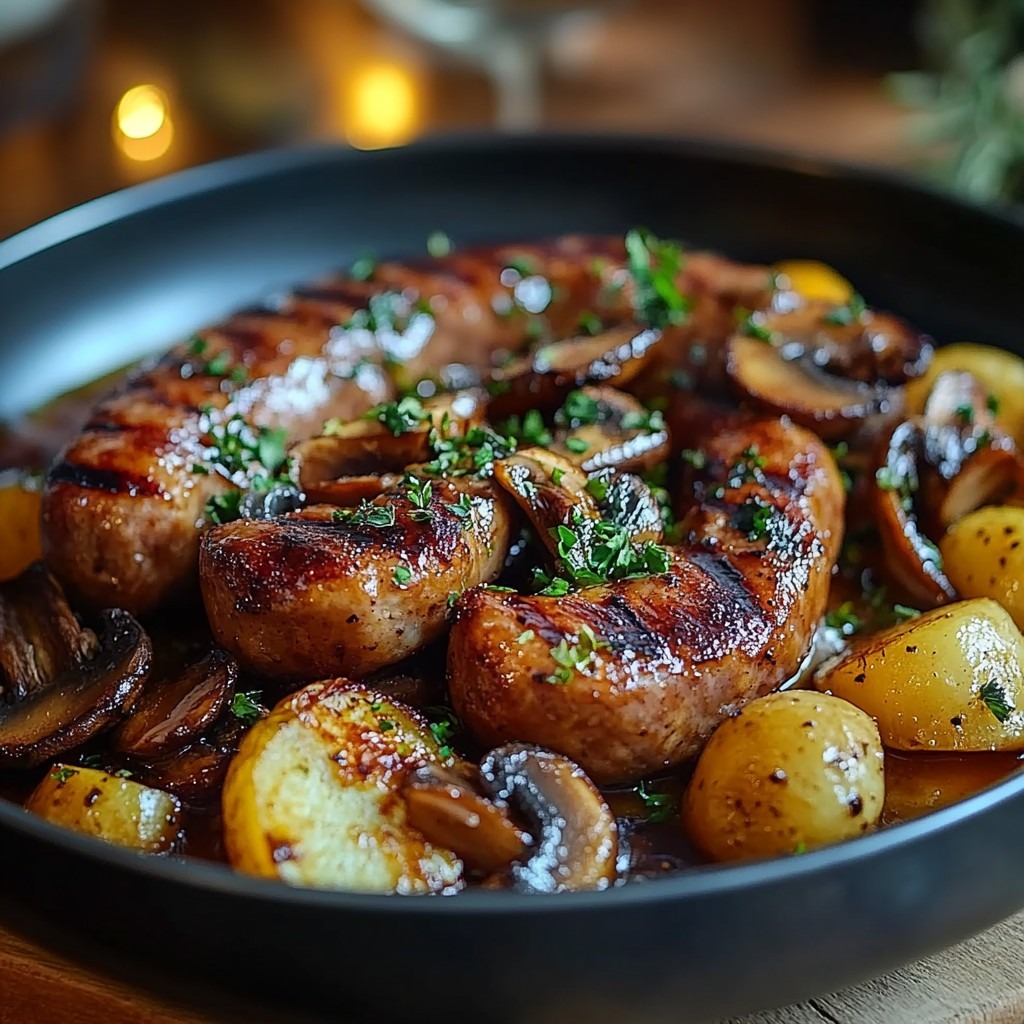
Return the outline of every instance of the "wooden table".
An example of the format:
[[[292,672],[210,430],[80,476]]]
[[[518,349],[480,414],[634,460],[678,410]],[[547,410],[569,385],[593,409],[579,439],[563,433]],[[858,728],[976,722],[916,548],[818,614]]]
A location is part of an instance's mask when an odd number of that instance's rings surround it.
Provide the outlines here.
[[[1019,1024],[1024,1018],[1024,918],[1024,913],[953,949],[877,979],[824,998],[719,1024],[997,1024]],[[0,1024],[258,1024],[286,1024],[285,1017],[270,1016],[255,1003],[228,1001],[221,995],[188,987],[182,994],[182,1003],[155,997],[138,987],[83,968],[10,930],[0,929]],[[289,1014],[287,1024],[327,1024],[313,1019],[299,1020]]]

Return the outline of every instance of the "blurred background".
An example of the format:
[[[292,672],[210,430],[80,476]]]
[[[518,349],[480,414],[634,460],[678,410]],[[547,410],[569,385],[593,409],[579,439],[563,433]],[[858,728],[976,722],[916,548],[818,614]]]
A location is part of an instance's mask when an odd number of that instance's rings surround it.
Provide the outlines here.
[[[719,138],[916,171],[983,202],[1024,198],[1024,0],[455,0],[0,0],[0,238],[92,196],[213,159],[298,141],[337,140],[361,148],[399,145],[433,132],[488,128],[622,130]]]

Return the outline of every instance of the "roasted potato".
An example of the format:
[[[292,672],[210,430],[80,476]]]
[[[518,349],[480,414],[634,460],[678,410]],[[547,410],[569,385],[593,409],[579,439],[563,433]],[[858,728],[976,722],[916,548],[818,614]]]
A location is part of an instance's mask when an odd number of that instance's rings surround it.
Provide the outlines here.
[[[855,292],[849,281],[828,265],[816,260],[784,260],[774,266],[774,271],[788,279],[790,287],[805,299],[814,300],[823,300],[840,304],[848,302]]]
[[[992,396],[992,404],[996,412],[996,423],[1016,440],[1018,446],[1024,447],[1024,359],[1003,349],[973,344],[956,344],[937,349],[926,373],[907,385],[906,400],[908,412],[916,414],[923,412],[927,398],[938,376],[945,372],[954,370],[970,372]]]
[[[0,581],[15,577],[32,563],[41,557],[40,522],[40,509],[41,499],[39,491],[26,486],[22,481],[9,474],[0,474]]]
[[[181,805],[177,798],[163,791],[145,786],[126,778],[96,769],[55,763],[24,804],[28,810],[56,824],[88,834],[113,844],[151,853],[162,853],[173,849],[182,834]]]
[[[229,769],[222,796],[225,846],[231,864],[241,871],[297,885],[371,892],[421,893],[454,891],[463,885],[463,864],[453,852],[430,845],[408,822],[402,782],[408,774],[427,762],[441,762],[439,748],[425,722],[411,709],[345,679],[312,684],[285,699],[249,731]]]
[[[966,751],[1024,749],[1024,713],[1019,709],[1024,701],[1024,640],[1008,613],[991,599],[977,599],[956,603],[931,611],[909,622],[867,638],[840,657],[824,664],[814,678],[816,687],[853,703],[876,719],[883,740],[887,747],[903,750]]]
[[[869,717],[845,701],[808,691],[795,690],[772,694],[754,701],[719,727],[702,752],[683,800],[683,821],[690,837],[709,857],[721,861],[789,854],[855,837],[877,825],[884,801],[883,755],[878,730]]]
[[[1024,508],[1005,506],[994,506],[978,509],[953,525],[939,544],[946,576],[963,598],[989,597],[996,601],[1009,612],[1019,629],[1024,628],[1024,591],[1020,588],[1024,575]]]

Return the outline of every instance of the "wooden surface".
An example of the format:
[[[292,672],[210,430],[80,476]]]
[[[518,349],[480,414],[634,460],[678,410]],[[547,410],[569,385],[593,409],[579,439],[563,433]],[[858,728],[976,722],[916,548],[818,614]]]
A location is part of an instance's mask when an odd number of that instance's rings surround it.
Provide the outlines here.
[[[1023,913],[960,946],[876,980],[812,1002],[718,1024],[950,1024],[1020,1024],[1024,1019],[1024,917]],[[242,1024],[286,1024],[286,1019],[269,1014],[252,1004],[227,1003],[217,994],[184,988],[181,1003],[154,997],[138,988],[82,968],[6,930],[0,929],[0,1024]],[[290,1014],[287,1024],[303,1024]]]

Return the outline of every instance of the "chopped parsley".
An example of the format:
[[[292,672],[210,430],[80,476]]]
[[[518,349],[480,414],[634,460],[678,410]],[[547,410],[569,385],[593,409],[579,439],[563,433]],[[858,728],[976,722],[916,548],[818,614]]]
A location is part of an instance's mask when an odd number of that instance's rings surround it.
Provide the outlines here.
[[[240,515],[243,492],[239,490],[235,490],[212,496],[206,502],[204,508],[204,516],[215,525],[221,525],[238,519]]]
[[[986,398],[986,406],[989,412],[993,415],[998,415],[1000,408],[1000,398],[994,393],[989,393]]]
[[[559,576],[552,578],[539,570],[534,571],[534,582],[543,586],[537,592],[537,596],[554,597],[566,596],[572,589],[569,581]]]
[[[592,336],[598,335],[603,329],[603,324],[601,319],[596,314],[589,310],[584,310],[580,312],[578,320],[578,326],[581,333]]]
[[[906,605],[899,603],[894,603],[892,610],[893,616],[896,622],[902,622],[911,620],[921,615],[921,611]]]
[[[743,451],[729,471],[728,486],[735,488],[749,482],[759,482],[763,480],[763,470],[767,463],[766,457],[760,454],[757,445],[752,445]]]
[[[955,415],[964,425],[973,425],[975,413],[974,407],[970,404],[965,403],[959,406],[955,410]]]
[[[427,317],[433,319],[433,315],[428,301],[421,298],[410,303],[403,294],[395,291],[385,291],[369,297],[367,308],[356,310],[348,321],[340,326],[346,330],[364,330],[372,332],[401,333],[405,332],[417,317]]]
[[[539,264],[532,258],[525,255],[511,257],[505,261],[505,268],[513,271],[523,278],[535,275],[539,272]]]
[[[680,454],[682,460],[695,469],[700,470],[706,468],[708,461],[708,456],[703,450],[695,449],[683,449]]]
[[[863,620],[857,615],[852,601],[845,601],[837,608],[827,613],[825,620],[827,626],[838,630],[845,636],[850,636],[863,628]]]
[[[208,344],[205,338],[199,335],[194,335],[190,340],[188,344],[188,353],[195,356],[200,356],[204,354]]]
[[[735,510],[732,519],[732,525],[746,534],[748,541],[758,541],[768,537],[770,524],[775,510],[772,506],[766,504],[756,499],[749,499]]]
[[[590,444],[580,438],[571,436],[565,439],[565,447],[571,452],[577,454],[582,454],[589,450]]]
[[[430,507],[432,496],[432,482],[422,480],[411,474],[406,474],[402,482],[411,505],[410,518],[417,522],[430,522],[433,518],[434,514]]]
[[[739,330],[742,335],[770,344],[773,342],[773,335],[771,330],[764,324],[764,313],[754,312],[741,307],[735,310],[734,315],[739,326]]]
[[[551,470],[550,476],[552,481],[556,486],[560,486],[566,471],[559,467],[555,466]]]
[[[1006,722],[1014,709],[1005,690],[997,681],[991,679],[982,685],[979,691],[979,697],[1000,724]]]
[[[664,573],[669,568],[669,556],[665,548],[652,542],[634,544],[628,528],[607,521],[587,519],[578,510],[573,509],[571,526],[560,525],[548,531],[556,543],[558,556],[570,581],[578,587],[594,586],[617,580],[636,578]],[[555,580],[547,580],[548,586],[554,585]]]
[[[361,282],[368,282],[372,280],[376,272],[377,266],[377,261],[375,257],[369,254],[365,254],[358,257],[352,265],[349,271],[349,275],[353,280]]]
[[[575,390],[568,394],[563,405],[555,414],[555,422],[560,425],[575,428],[599,423],[603,419],[601,405],[594,399],[581,390]]]
[[[56,780],[61,786],[65,783],[72,777],[80,773],[77,769],[67,766],[63,766],[50,773],[50,778]]]
[[[438,754],[443,760],[447,760],[453,756],[451,741],[458,732],[461,726],[458,718],[451,710],[441,707],[427,709],[435,719],[429,723],[429,729],[439,747]]]
[[[518,444],[524,444],[545,447],[551,444],[553,438],[551,433],[545,424],[541,413],[535,409],[531,409],[521,418],[517,416],[512,416],[501,426],[504,434],[516,440]]]
[[[563,637],[555,647],[550,648],[550,655],[558,667],[545,681],[552,684],[568,684],[576,674],[589,666],[597,651],[611,645],[598,639],[589,625],[584,624],[580,628],[576,642],[570,646],[568,637]]]
[[[663,413],[658,410],[643,410],[628,413],[623,417],[622,426],[624,430],[632,430],[636,429],[651,433],[663,430],[665,426]]]
[[[492,474],[494,460],[507,457],[516,451],[517,445],[515,438],[504,436],[486,427],[474,427],[463,435],[451,436],[432,428],[428,441],[434,458],[423,466],[425,472],[434,476],[454,477],[470,475],[484,477]]]
[[[125,779],[133,778],[134,773],[128,769],[120,768],[113,773],[114,777]]]
[[[521,633],[517,638],[517,642],[521,644],[526,643],[534,639],[536,634],[534,630],[530,629]]]
[[[430,415],[424,409],[419,399],[413,395],[409,395],[396,402],[383,403],[376,406],[364,414],[362,418],[380,422],[396,437],[414,430],[421,424],[430,421]]]
[[[429,255],[436,258],[444,257],[450,254],[453,248],[451,240],[447,234],[443,231],[438,230],[434,232],[428,237],[426,245]]]
[[[254,691],[237,692],[231,700],[230,711],[235,717],[247,724],[251,724],[261,717],[263,710],[258,701],[262,692]]]
[[[661,823],[672,819],[677,814],[676,802],[671,794],[650,792],[646,787],[647,783],[641,782],[634,791],[640,799],[644,807],[648,810],[647,821],[651,823]]]
[[[682,248],[674,242],[661,240],[645,229],[635,228],[626,233],[625,242],[629,269],[634,285],[634,304],[638,317],[657,329],[681,324],[686,321],[692,304],[691,300],[680,292],[677,282],[685,260]]]
[[[471,496],[466,493],[462,493],[457,502],[447,506],[449,512],[461,520],[463,530],[467,530],[471,528],[472,524],[472,515],[473,505]]]
[[[849,326],[855,322],[860,321],[867,309],[865,301],[859,294],[854,293],[846,304],[836,306],[822,317],[824,323],[833,326]]]
[[[397,728],[396,724],[393,720],[384,718],[378,718],[377,723],[378,727],[381,732],[389,732],[394,730]]]
[[[609,489],[609,484],[607,480],[599,477],[591,477],[587,482],[584,489],[597,501],[603,501],[607,494]]]
[[[384,528],[394,526],[396,521],[394,505],[390,503],[384,504],[374,504],[364,498],[356,509],[335,509],[332,514],[333,521],[353,526],[371,526]]]
[[[399,565],[394,568],[392,579],[395,585],[401,587],[406,585],[412,580],[412,572],[407,566]]]

